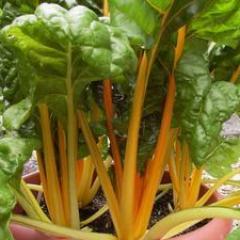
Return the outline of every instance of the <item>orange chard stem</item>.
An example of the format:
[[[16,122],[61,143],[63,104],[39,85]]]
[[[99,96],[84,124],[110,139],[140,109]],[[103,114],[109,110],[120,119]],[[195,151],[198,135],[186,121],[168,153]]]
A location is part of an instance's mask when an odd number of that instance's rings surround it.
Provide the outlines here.
[[[122,166],[120,152],[116,136],[114,132],[112,121],[113,116],[114,112],[113,113],[112,94],[112,85],[111,80],[104,80],[103,84],[104,90],[104,97],[103,95],[104,100],[104,104],[106,115],[106,122],[108,133],[108,138],[109,136],[111,150],[114,161],[114,168],[116,180],[116,190],[118,194],[119,198],[120,197],[122,178],[123,173]],[[103,3],[103,15],[105,16],[109,16],[109,5],[108,0],[104,0]]]
[[[193,207],[198,199],[199,194],[202,180],[202,174],[203,168],[196,168],[196,166],[193,170],[192,175],[190,191],[189,198],[190,207]]]
[[[122,222],[124,222],[124,227],[123,232],[124,240],[132,239],[133,230],[132,232],[134,213],[134,192],[136,172],[137,157],[138,145],[138,140],[142,111],[147,81],[146,75],[147,75],[148,60],[146,52],[145,52],[141,61],[138,74],[133,101],[133,106],[129,122],[128,129],[128,135],[125,154],[123,177],[122,185],[120,207],[121,205]]]
[[[175,54],[174,65],[174,69],[175,69],[177,64],[179,60],[182,55],[184,49],[185,41],[186,34],[187,30],[186,26],[181,27],[178,31],[178,34],[177,45],[175,49]]]
[[[137,219],[137,236],[141,236],[145,231],[147,227],[155,197],[159,185],[160,179],[164,171],[165,163],[169,140],[171,123],[173,111],[174,102],[175,98],[175,80],[172,74],[169,77],[169,83],[167,96],[164,109],[162,121],[160,129],[160,133],[158,137],[156,148],[153,159],[152,160],[151,167],[149,170],[149,179],[145,188],[144,191]]]
[[[240,64],[238,67],[233,73],[230,80],[231,83],[235,83],[237,81],[240,74]]]
[[[144,191],[136,223],[136,228],[135,237],[140,237],[146,231],[151,213],[154,201],[155,196],[158,189],[160,179],[163,174],[165,166],[166,157],[169,145],[168,141],[169,139],[172,118],[174,105],[176,89],[174,73],[169,75],[169,82],[167,95],[165,104],[164,109],[162,121],[155,151],[153,158],[150,164],[150,168],[148,173],[149,179],[144,190]],[[176,48],[175,52],[174,69],[183,51],[184,47],[186,32],[186,28],[185,26],[179,29],[178,35],[178,39]]]
[[[112,154],[114,161],[114,167],[116,180],[116,184],[118,196],[120,196],[122,179],[123,172],[122,167],[120,152],[117,140],[116,135],[115,136],[112,122],[113,114],[112,94],[112,85],[110,80],[106,80],[103,82],[104,90],[104,97],[103,95],[104,100],[104,104],[106,115],[106,122],[111,149]]]

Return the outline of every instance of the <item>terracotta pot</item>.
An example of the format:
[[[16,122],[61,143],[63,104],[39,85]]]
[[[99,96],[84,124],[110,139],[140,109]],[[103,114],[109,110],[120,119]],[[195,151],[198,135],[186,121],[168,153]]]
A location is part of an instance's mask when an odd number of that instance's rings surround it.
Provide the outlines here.
[[[33,229],[28,228],[17,224],[10,224],[10,229],[15,240],[65,240],[62,238],[57,238],[48,236],[45,234],[40,232]],[[35,184],[39,184],[40,182],[40,177],[38,172],[35,172],[28,175],[24,176],[24,180],[29,183]],[[17,204],[14,210],[14,213],[20,214],[24,214],[24,210]],[[35,192],[34,194],[37,196],[37,195]]]
[[[227,235],[228,235],[232,228],[232,220],[230,219],[219,219],[215,218],[205,225],[193,231],[183,235],[169,239],[167,240],[225,240]],[[217,192],[213,195],[212,195],[207,203],[209,204],[215,202],[223,197]],[[165,171],[162,182],[166,183],[170,182],[170,178],[168,174]],[[199,196],[200,195],[201,196],[205,193],[206,193],[208,189],[204,184],[201,188]]]
[[[232,227],[232,220],[226,219],[212,219],[209,223],[198,229],[186,234],[181,235],[181,236],[169,239],[170,240],[224,240],[230,231]],[[10,227],[15,240],[64,240],[63,238],[59,238],[51,237],[32,229],[28,228],[15,224],[11,224]],[[24,178],[28,183],[32,183],[39,184],[40,180],[38,172],[36,172],[25,176]],[[215,193],[210,199],[208,203],[214,202],[222,197],[219,194]],[[14,211],[16,213],[24,213],[20,206],[17,205]],[[169,182],[169,177],[166,173],[163,178],[163,182]],[[207,187],[203,186],[201,190],[200,195],[207,191]]]

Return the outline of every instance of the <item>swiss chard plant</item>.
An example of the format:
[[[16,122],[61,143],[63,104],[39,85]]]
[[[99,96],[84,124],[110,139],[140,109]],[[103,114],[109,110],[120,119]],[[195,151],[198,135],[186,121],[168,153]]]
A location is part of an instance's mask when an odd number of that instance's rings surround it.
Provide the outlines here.
[[[29,226],[55,235],[79,239],[159,239],[172,236],[180,231],[173,228],[188,221],[181,230],[201,219],[215,217],[240,218],[240,213],[230,207],[240,202],[240,197],[233,195],[210,206],[203,207],[217,188],[240,171],[231,169],[231,165],[240,155],[238,139],[226,139],[221,135],[222,125],[233,113],[238,112],[240,105],[240,57],[239,26],[240,4],[238,0],[223,1],[219,0],[184,1],[164,0],[112,0],[108,1],[71,1],[51,3],[35,3],[9,1],[2,5],[0,16],[2,28],[0,32],[0,65],[2,125],[0,144],[0,225],[0,238],[11,239],[8,229],[9,220]],[[115,235],[82,231],[83,221],[77,210],[91,202],[101,184],[115,229]],[[174,212],[148,230],[148,226],[159,185],[166,166],[169,170],[174,197]],[[35,149],[40,172],[41,183],[50,217],[44,214],[24,181],[20,181],[22,166],[30,156]],[[212,186],[203,196],[198,198],[204,169],[217,177]],[[29,216],[10,215],[15,203],[15,196]]]

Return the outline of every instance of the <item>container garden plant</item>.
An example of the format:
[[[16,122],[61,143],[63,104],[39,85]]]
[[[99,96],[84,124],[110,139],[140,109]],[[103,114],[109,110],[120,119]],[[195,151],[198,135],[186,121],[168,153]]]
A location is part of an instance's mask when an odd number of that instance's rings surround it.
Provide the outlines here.
[[[240,104],[239,73],[239,4],[238,0],[224,1],[172,1],[136,0],[120,1],[112,0],[108,2],[79,1],[84,6],[74,2],[72,6],[65,4],[42,3],[35,8],[24,1],[19,9],[31,14],[24,14],[5,26],[0,32],[2,68],[3,128],[0,144],[0,177],[1,181],[0,196],[1,222],[0,239],[12,239],[8,228],[9,220],[57,236],[76,239],[118,239],[122,240],[145,239],[161,239],[170,237],[201,219],[214,217],[229,218],[240,218],[239,212],[231,207],[240,201],[239,196],[232,196],[203,207],[217,188],[240,171],[234,170],[229,172],[229,165],[238,158],[239,139],[225,139],[220,135],[222,123],[238,110]],[[104,193],[115,230],[115,235],[90,232],[80,229],[82,219],[77,210],[90,202],[100,185]],[[159,184],[167,166],[171,179],[174,198],[173,212],[148,229],[148,225]],[[20,181],[22,165],[36,149],[42,186],[50,217],[46,216],[24,181]],[[219,176],[213,186],[198,199],[203,169],[208,169]],[[28,216],[10,215],[15,202],[15,196],[26,212]],[[221,161],[224,152],[228,161]],[[108,173],[111,161],[114,168]],[[216,161],[220,162],[218,166],[213,166]],[[220,21],[225,21],[224,27]]]

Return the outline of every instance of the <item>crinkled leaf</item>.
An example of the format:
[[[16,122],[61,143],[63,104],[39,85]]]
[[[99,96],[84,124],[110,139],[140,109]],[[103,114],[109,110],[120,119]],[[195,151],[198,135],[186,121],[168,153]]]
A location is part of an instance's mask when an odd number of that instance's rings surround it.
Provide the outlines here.
[[[227,0],[229,1],[221,0],[215,0],[210,2],[206,8],[194,19],[191,25],[191,30],[198,36],[205,39],[214,41],[218,43],[225,44],[234,47],[239,44],[240,32],[239,26],[240,26],[240,0]]]
[[[11,130],[15,130],[19,129],[22,124],[29,118],[31,111],[32,105],[31,100],[27,98],[28,99],[25,99],[16,104],[12,105],[4,112],[3,117],[3,124],[5,128]]]
[[[222,139],[216,147],[208,158],[207,161],[207,170],[211,175],[215,177],[220,178],[232,171],[232,164],[236,163],[239,159],[240,155],[240,150],[239,152],[240,146],[240,139]]]
[[[143,0],[129,0],[125,1],[111,0],[110,3],[111,20],[111,24],[120,28],[125,32],[126,32],[131,40],[132,44],[136,45],[149,47],[152,44],[157,27],[159,27],[159,21],[160,23],[159,17],[156,11],[148,4]]]
[[[199,116],[202,103],[203,100],[209,90],[211,83],[211,79],[208,67],[208,62],[205,55],[207,50],[207,42],[195,39],[186,43],[183,55],[180,60],[175,71],[177,92],[175,104],[175,125],[180,125],[182,129],[183,135],[189,138],[189,134]]]
[[[25,15],[18,18],[10,25],[4,28],[1,32],[1,39],[7,46],[15,50],[19,61],[24,62],[23,67],[28,76],[24,78],[28,87],[29,95],[33,95],[34,104],[40,101],[49,103],[55,111],[55,115],[61,114],[65,111],[57,112],[60,109],[64,109],[63,101],[58,101],[52,100],[49,98],[56,98],[64,100],[69,93],[69,86],[73,90],[76,98],[77,98],[83,89],[92,81],[108,78],[113,78],[113,80],[124,80],[130,70],[136,68],[136,58],[134,53],[130,46],[126,37],[105,24],[100,22],[97,16],[94,12],[83,6],[74,7],[69,11],[55,4],[41,4],[36,10],[34,15]],[[59,105],[54,108],[53,103]]]
[[[206,51],[207,47],[206,42],[194,39],[192,41],[188,41],[185,47],[183,55],[176,69],[176,78],[177,92],[175,110],[174,121],[175,127],[181,127],[181,139],[187,141],[190,147],[191,155],[192,159],[196,165],[203,165],[211,154],[221,141],[220,134],[222,123],[230,117],[237,109],[240,103],[238,87],[228,82],[218,81],[212,82],[210,75]]]
[[[198,165],[204,164],[208,157],[209,157],[219,144],[220,140],[220,134],[223,122],[225,121],[238,109],[240,101],[240,94],[239,87],[227,82],[218,81],[213,83],[207,95],[204,100],[197,120],[190,130],[191,131],[189,135],[188,140],[191,150],[192,160]]]

